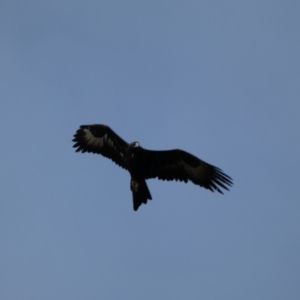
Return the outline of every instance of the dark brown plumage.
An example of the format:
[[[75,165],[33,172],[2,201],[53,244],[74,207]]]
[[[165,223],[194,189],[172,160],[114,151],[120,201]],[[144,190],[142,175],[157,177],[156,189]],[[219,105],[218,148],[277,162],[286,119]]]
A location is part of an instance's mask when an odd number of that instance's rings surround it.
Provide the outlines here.
[[[147,150],[139,146],[137,142],[129,144],[122,139],[111,129],[105,125],[82,125],[77,131],[74,136],[73,142],[77,152],[88,152],[100,154],[110,159],[123,168],[129,171],[131,178],[130,186],[133,196],[133,208],[136,211],[142,203],[146,204],[148,200],[152,199],[151,195],[146,183],[146,179],[155,178],[163,180],[177,180],[186,182],[190,181],[197,185],[203,187],[212,191],[216,191],[223,194],[221,188],[227,190],[233,183],[231,178],[220,169],[201,160],[189,153],[178,149],[174,150],[160,151]]]

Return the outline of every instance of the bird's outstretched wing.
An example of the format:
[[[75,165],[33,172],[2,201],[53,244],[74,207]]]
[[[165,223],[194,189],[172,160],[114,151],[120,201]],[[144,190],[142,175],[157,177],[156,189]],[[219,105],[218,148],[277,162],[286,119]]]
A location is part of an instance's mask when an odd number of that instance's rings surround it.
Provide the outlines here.
[[[126,154],[128,143],[121,138],[111,129],[105,125],[82,125],[77,131],[74,136],[73,142],[75,143],[72,147],[76,148],[76,152],[88,152],[100,154],[110,159],[123,168],[128,170],[126,163]]]
[[[144,173],[146,179],[153,178],[157,178],[163,180],[177,180],[186,182],[190,180],[195,184],[215,192],[214,191],[224,194],[220,188],[227,189],[233,184],[231,177],[222,172],[222,170],[199,159],[191,154],[181,150],[155,151],[143,149],[144,151]]]

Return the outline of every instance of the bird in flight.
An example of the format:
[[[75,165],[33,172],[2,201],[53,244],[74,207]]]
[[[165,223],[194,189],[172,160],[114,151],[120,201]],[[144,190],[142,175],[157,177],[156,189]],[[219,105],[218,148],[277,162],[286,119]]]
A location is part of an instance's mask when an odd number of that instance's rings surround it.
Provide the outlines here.
[[[213,192],[216,191],[223,194],[221,188],[227,190],[233,183],[232,178],[224,173],[221,169],[209,164],[189,153],[179,149],[160,151],[147,150],[141,147],[138,142],[133,142],[129,144],[116,134],[109,126],[96,124],[94,125],[83,125],[75,132],[73,140],[74,144],[73,147],[76,148],[76,152],[88,152],[102,155],[110,159],[118,165],[128,171],[131,177],[130,183],[130,187],[133,197],[133,207],[134,211],[138,210],[142,203],[146,204],[148,200],[153,200],[147,185],[146,180],[152,178],[156,178],[169,181],[171,180],[182,181],[186,183],[190,181]]]

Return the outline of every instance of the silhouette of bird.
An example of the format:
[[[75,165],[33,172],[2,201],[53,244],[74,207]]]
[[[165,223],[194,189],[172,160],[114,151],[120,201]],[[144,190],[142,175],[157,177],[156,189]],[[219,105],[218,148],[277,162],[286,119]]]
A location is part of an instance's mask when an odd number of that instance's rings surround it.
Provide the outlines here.
[[[76,148],[76,152],[87,152],[99,154],[110,159],[118,165],[128,171],[131,174],[130,187],[133,197],[133,208],[136,212],[142,203],[146,204],[148,200],[153,200],[147,185],[146,180],[152,178],[156,178],[169,181],[173,180],[186,182],[190,181],[213,192],[216,191],[223,194],[221,188],[227,190],[233,183],[232,178],[224,173],[221,169],[209,164],[189,153],[179,149],[160,151],[147,150],[141,147],[137,141],[129,144],[116,134],[109,126],[96,124],[94,125],[82,125],[76,132],[73,139],[74,144],[73,147]]]

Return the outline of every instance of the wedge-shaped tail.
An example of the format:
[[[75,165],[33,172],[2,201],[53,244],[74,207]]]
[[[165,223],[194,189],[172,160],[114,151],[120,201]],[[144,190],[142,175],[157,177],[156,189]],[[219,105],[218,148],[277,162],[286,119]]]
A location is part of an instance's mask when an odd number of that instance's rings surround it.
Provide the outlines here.
[[[147,202],[147,200],[152,200],[152,198],[149,190],[145,180],[139,180],[131,179],[130,186],[132,192],[133,198],[133,208],[136,212],[142,203],[146,204]]]

